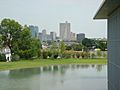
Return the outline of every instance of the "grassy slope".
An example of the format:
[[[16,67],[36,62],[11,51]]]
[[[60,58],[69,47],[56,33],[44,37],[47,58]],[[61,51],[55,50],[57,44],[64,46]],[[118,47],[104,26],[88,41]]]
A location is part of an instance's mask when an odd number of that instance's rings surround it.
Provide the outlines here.
[[[9,63],[5,62],[0,62],[0,70],[6,70],[10,69],[8,70],[14,69],[27,68],[36,67],[49,65],[64,64],[106,64],[107,62],[107,60],[105,59],[66,59],[52,60],[41,60],[37,59],[35,60],[22,60],[14,62],[7,62]]]

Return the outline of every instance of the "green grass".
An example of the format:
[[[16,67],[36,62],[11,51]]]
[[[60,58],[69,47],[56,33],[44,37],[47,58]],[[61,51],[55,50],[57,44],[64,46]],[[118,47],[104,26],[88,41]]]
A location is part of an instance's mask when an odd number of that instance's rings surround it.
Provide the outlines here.
[[[10,70],[14,69],[27,68],[37,67],[49,65],[65,64],[107,64],[107,59],[62,59],[54,60],[46,59],[48,60],[42,59],[38,59],[34,60],[23,60],[12,62],[0,62],[0,70]]]

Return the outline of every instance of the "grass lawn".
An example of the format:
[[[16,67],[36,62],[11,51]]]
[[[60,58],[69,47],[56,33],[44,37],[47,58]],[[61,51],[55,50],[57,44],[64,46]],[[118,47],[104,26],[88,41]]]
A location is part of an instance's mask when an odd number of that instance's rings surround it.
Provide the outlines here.
[[[45,59],[47,60],[43,59],[37,59],[35,60],[21,60],[13,62],[0,62],[0,71],[3,70],[10,70],[14,69],[27,68],[36,67],[49,65],[64,64],[107,64],[107,59],[59,59],[55,60]]]

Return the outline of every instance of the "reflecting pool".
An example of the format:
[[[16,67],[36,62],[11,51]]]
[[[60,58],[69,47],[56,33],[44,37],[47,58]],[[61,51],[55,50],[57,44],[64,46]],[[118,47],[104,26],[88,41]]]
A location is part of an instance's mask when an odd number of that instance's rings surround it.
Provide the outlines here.
[[[75,64],[71,65],[62,65],[46,66],[37,68],[21,69],[15,70],[1,71],[0,74],[0,90],[107,90],[107,65],[78,65]]]

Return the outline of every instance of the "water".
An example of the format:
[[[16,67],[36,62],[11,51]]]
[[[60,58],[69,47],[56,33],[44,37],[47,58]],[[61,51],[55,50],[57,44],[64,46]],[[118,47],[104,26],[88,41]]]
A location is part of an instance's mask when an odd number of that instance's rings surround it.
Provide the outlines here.
[[[59,65],[43,67],[35,68],[23,69],[15,70],[1,71],[0,74],[0,90],[107,90],[107,66],[105,65],[77,65],[73,64],[75,65]]]

